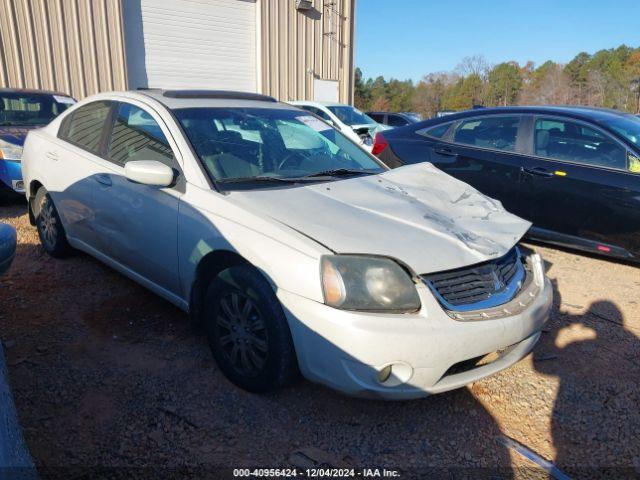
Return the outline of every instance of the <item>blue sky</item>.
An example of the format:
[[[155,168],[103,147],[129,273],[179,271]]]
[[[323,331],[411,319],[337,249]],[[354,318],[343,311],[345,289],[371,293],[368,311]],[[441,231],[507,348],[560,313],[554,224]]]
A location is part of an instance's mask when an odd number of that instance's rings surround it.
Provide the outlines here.
[[[482,53],[490,63],[513,60],[524,64],[528,59],[540,64],[549,59],[559,62],[567,62],[582,50],[591,53],[601,49],[616,47],[623,43],[635,47],[640,46],[640,0],[385,0],[356,0],[355,65],[361,68],[366,78],[381,75],[402,79],[409,78],[418,81],[425,73],[453,70],[463,57]]]

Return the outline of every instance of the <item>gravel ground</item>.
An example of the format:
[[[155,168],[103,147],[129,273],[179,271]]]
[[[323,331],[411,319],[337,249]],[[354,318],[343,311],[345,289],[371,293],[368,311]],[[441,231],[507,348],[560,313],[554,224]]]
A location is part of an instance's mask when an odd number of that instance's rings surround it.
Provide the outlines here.
[[[276,394],[260,396],[245,393],[229,383],[217,368],[202,336],[190,329],[184,313],[83,253],[61,261],[46,256],[40,246],[35,229],[29,225],[25,207],[20,202],[0,208],[0,219],[18,228],[19,249],[11,270],[0,280],[0,336],[5,346],[10,380],[26,441],[41,472],[65,472],[62,468],[146,467],[180,475],[183,469],[245,466],[270,467],[318,464],[398,468],[408,474],[431,468],[453,468],[449,475],[494,478],[548,478],[542,470],[500,441],[505,434],[574,477],[618,478],[640,476],[640,310],[639,306],[640,268],[536,246],[547,262],[548,274],[556,286],[554,314],[534,353],[506,371],[462,389],[418,401],[396,403],[351,399],[306,381]]]

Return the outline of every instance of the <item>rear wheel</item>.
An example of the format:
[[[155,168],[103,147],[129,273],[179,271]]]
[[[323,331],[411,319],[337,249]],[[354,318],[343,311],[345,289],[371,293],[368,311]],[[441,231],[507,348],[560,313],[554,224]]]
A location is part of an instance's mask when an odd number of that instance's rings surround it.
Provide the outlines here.
[[[281,306],[270,285],[257,269],[244,265],[230,268],[220,273],[210,284],[205,299],[204,319],[210,346],[213,354],[221,370],[234,383],[244,389],[253,392],[267,392],[290,384],[298,375],[297,362],[289,328]]]
[[[51,197],[43,186],[38,191],[34,200],[33,211],[40,240],[45,251],[54,257],[63,257],[69,254],[71,249],[66,238],[66,234],[57,211]]]

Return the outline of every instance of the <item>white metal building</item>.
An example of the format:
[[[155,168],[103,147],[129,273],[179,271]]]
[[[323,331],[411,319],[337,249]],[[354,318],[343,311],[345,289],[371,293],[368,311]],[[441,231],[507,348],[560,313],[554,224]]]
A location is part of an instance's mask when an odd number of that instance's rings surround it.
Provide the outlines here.
[[[100,91],[144,87],[170,88],[175,87],[231,89],[266,93],[283,100],[305,99],[353,101],[353,36],[355,0],[131,0],[1,0],[0,5],[0,87],[40,88],[67,92],[78,98]]]

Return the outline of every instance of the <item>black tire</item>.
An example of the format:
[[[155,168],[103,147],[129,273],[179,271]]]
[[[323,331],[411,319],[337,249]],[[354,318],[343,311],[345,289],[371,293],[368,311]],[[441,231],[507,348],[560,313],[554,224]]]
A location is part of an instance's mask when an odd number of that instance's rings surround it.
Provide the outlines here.
[[[299,376],[297,361],[289,327],[281,306],[270,285],[256,268],[246,265],[230,267],[218,275],[208,287],[205,298],[203,316],[210,347],[219,367],[229,380],[238,386],[250,392],[261,393],[281,388],[292,383]]]
[[[33,211],[40,240],[45,251],[52,256],[58,258],[68,256],[72,249],[67,240],[66,233],[54,204],[50,196],[45,188],[41,187],[36,194],[33,204]]]

